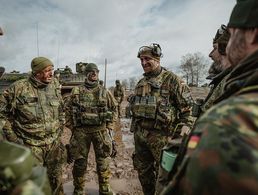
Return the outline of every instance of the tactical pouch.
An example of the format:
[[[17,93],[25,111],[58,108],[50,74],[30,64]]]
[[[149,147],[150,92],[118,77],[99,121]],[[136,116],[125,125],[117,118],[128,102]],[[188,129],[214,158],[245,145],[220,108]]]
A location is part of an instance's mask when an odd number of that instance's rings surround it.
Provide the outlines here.
[[[103,121],[101,120],[99,115],[98,113],[94,113],[82,112],[81,115],[81,124],[84,125],[101,125]]]
[[[147,101],[147,103],[145,109],[145,117],[151,119],[155,119],[156,115],[156,107],[157,109],[156,104],[157,104],[156,101],[156,97],[154,96],[148,96]]]
[[[145,109],[144,105],[142,105],[141,97],[140,96],[136,96],[135,99],[133,107],[132,105],[132,110],[134,117],[139,118],[145,117]]]
[[[202,112],[201,107],[204,103],[204,100],[202,99],[197,99],[196,102],[193,103],[192,112],[192,116],[195,117],[199,117],[201,113]]]
[[[135,99],[134,105],[132,106],[132,110],[134,117],[139,118],[151,119],[155,119],[156,117],[156,107],[157,109],[156,102],[156,97],[154,96],[143,96],[145,97],[136,96]]]

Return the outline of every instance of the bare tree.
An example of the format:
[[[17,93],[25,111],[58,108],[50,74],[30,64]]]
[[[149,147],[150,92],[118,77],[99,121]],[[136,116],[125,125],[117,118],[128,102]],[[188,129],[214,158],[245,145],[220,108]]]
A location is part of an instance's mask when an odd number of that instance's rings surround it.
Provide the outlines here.
[[[129,81],[130,90],[133,90],[135,88],[137,81],[136,77],[131,77],[130,76]]]
[[[200,52],[195,52],[197,53],[191,54],[189,53],[183,56],[182,56],[180,68],[183,74],[183,79],[184,77],[188,85],[189,84],[190,84],[198,86],[200,84],[204,81],[205,75],[207,75],[208,63],[208,59],[203,56]]]
[[[129,84],[127,79],[123,79],[125,80],[122,80],[121,84],[124,88],[126,91],[129,87]]]

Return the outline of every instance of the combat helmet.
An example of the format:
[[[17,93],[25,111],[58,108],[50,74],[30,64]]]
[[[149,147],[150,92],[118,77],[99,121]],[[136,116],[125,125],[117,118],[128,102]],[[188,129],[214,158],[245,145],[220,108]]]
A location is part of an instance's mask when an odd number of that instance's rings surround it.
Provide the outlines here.
[[[95,70],[99,71],[99,70],[96,64],[92,63],[88,63],[85,68],[85,72],[89,72]]]

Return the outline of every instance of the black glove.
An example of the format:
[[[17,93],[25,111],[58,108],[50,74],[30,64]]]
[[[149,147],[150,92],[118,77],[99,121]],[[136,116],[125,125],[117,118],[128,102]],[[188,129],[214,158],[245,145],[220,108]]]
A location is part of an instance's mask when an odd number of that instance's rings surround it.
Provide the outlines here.
[[[70,144],[66,144],[65,147],[66,147],[67,155],[67,163],[69,164],[73,163],[74,159],[72,156],[70,148],[71,147]]]

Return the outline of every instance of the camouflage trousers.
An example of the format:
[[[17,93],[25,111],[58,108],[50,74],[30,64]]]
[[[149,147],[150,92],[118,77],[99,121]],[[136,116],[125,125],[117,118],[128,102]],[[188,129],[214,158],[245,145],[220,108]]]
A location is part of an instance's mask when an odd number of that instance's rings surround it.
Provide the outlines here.
[[[121,114],[121,98],[123,97],[115,97],[116,101],[117,101],[117,105],[118,117],[120,117],[120,119],[122,115]]]
[[[47,173],[51,188],[54,195],[63,195],[64,193],[63,189],[62,174],[62,167],[66,159],[66,153],[64,145],[59,141],[55,141],[55,142],[49,145],[45,146],[37,146],[25,145],[30,148],[33,154],[36,158],[40,165],[42,165],[47,168]]]
[[[143,190],[144,195],[154,195],[155,193],[155,187],[158,175],[161,151],[163,147],[167,144],[167,137],[163,135],[162,135],[156,131],[149,131],[142,129],[138,128],[134,133],[135,151],[133,155],[133,164],[135,169],[137,170],[139,179]]]
[[[112,194],[110,191],[109,179],[111,174],[109,167],[109,157],[111,153],[112,149],[112,144],[111,139],[109,135],[106,130],[89,133],[86,133],[81,130],[74,130],[73,136],[70,141],[70,149],[71,155],[75,160],[73,170],[73,174],[74,194],[84,194],[85,181],[86,182],[85,174],[87,170],[87,162],[91,144],[93,144],[93,148],[95,153],[96,164],[99,183],[99,190],[100,194]]]

